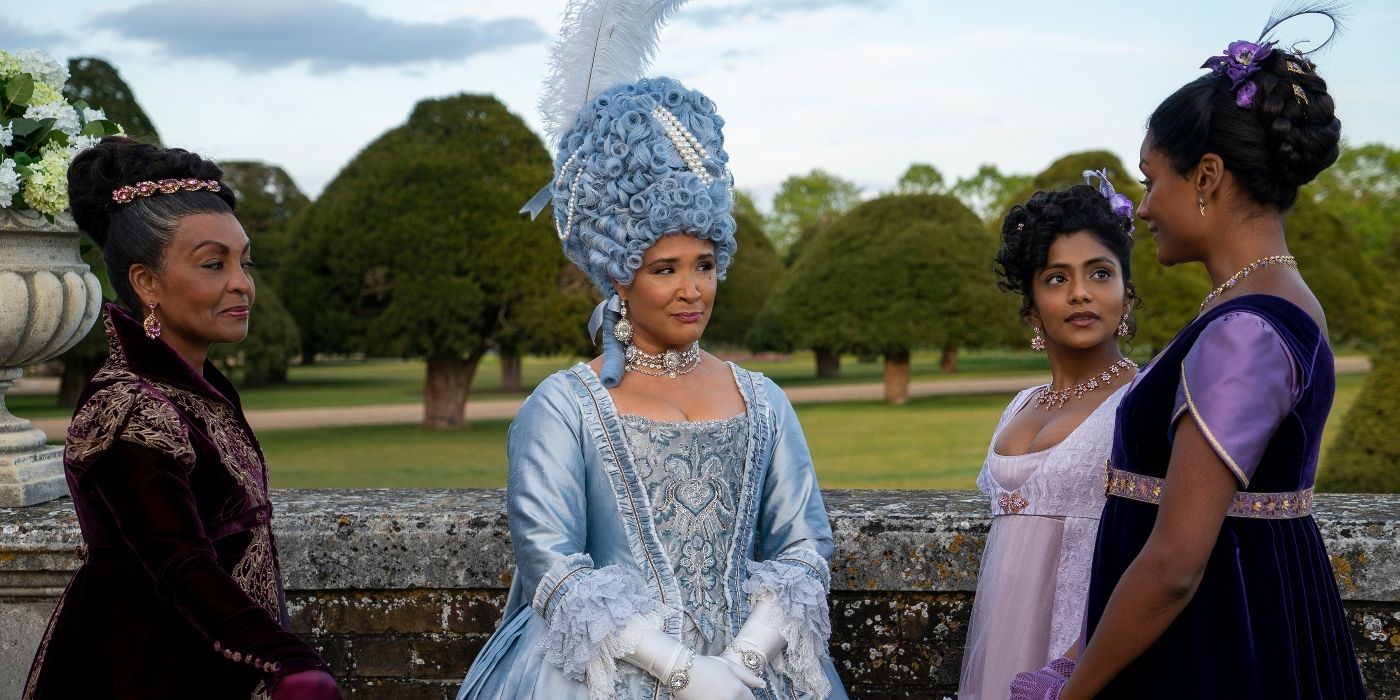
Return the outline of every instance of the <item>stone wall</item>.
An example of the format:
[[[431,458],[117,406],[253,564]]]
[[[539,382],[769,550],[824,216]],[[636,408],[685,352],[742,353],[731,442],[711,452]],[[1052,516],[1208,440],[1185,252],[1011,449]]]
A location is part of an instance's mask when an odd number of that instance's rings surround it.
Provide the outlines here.
[[[294,626],[325,653],[350,698],[451,698],[468,665],[498,622],[511,572],[511,551],[500,491],[371,491],[275,491],[276,520]],[[825,496],[839,545],[833,562],[832,651],[853,698],[940,698],[953,696],[981,553],[989,523],[981,497],[971,492],[887,491],[829,491]],[[1333,560],[1369,688],[1374,698],[1400,698],[1400,496],[1326,495],[1317,497],[1315,509]],[[16,697],[43,625],[76,561],[74,549],[81,541],[69,501],[0,511],[0,697]]]

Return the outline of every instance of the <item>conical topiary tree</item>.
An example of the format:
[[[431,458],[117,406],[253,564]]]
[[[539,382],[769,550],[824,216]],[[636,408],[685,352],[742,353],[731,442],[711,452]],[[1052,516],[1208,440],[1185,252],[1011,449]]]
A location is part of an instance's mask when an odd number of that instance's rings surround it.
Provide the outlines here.
[[[784,272],[782,263],[773,245],[765,234],[759,219],[749,212],[736,208],[735,215],[739,248],[727,272],[726,279],[719,285],[715,307],[705,333],[706,344],[734,346],[742,345],[748,331]]]
[[[887,402],[899,404],[907,397],[910,352],[924,347],[944,350],[945,369],[954,367],[957,348],[987,344],[1002,334],[1004,309],[990,265],[994,243],[975,214],[953,197],[942,195],[889,195],[861,204],[836,220],[815,237],[772,294],[765,324],[775,324],[798,348],[826,347],[838,352],[884,355]]]
[[[318,200],[294,223],[283,277],[288,302],[302,330],[319,347],[331,346],[385,356],[421,357],[427,361],[424,423],[431,427],[465,427],[465,405],[478,361],[507,335],[529,337],[518,326],[533,320],[525,311],[542,297],[557,299],[563,255],[548,218],[531,221],[517,214],[520,205],[552,176],[551,161],[538,136],[493,96],[461,95],[418,102],[407,122],[372,142],[332,181]],[[581,329],[584,319],[569,318],[572,328]]]
[[[1326,454],[1318,476],[1318,488],[1323,491],[1344,492],[1400,493],[1400,432],[1396,428],[1400,423],[1400,339],[1391,339],[1372,358],[1373,364],[1360,393],[1345,417],[1340,432]]]

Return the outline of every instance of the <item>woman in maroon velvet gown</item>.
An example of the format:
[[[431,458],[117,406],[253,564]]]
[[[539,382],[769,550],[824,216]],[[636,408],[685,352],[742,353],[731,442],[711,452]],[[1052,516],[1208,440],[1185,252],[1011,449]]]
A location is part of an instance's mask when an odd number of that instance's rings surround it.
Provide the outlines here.
[[[217,165],[180,149],[162,149],[121,137],[110,137],[75,158],[68,175],[73,214],[80,227],[102,245],[110,282],[125,307],[108,304],[105,321],[111,356],[84,390],[66,442],[65,471],[84,540],[83,563],[64,592],[42,638],[24,690],[24,700],[91,698],[262,698],[317,700],[339,697],[337,686],[318,652],[290,632],[270,518],[266,466],[233,386],[206,358],[210,343],[242,341],[254,299],[248,239],[233,214],[235,201]]]

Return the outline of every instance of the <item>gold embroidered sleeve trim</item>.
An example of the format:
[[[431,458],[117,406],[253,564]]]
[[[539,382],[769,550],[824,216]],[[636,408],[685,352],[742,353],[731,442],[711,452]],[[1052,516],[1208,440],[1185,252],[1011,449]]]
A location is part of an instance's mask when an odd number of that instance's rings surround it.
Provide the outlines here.
[[[135,383],[121,382],[95,392],[80,409],[72,421],[65,447],[65,458],[72,464],[85,465],[94,461],[109,448],[114,440],[121,440],[145,447],[170,457],[189,469],[195,465],[195,455],[189,441],[187,429],[175,408],[167,401]]]

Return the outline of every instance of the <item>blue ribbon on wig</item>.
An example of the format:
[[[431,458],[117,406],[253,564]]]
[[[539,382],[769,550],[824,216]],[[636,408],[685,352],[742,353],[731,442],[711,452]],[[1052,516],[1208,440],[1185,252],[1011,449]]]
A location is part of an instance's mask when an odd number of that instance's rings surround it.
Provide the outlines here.
[[[536,219],[548,204],[552,198],[551,187],[553,182],[549,182],[543,187],[522,206],[518,213],[524,214],[528,213],[532,221]]]
[[[600,330],[602,334],[600,341],[603,347],[603,367],[600,378],[604,386],[608,388],[614,387],[620,382],[624,369],[625,347],[616,337],[614,330],[616,323],[621,317],[621,301],[619,296],[614,293],[597,305],[591,314],[588,326],[589,338],[598,341]]]

